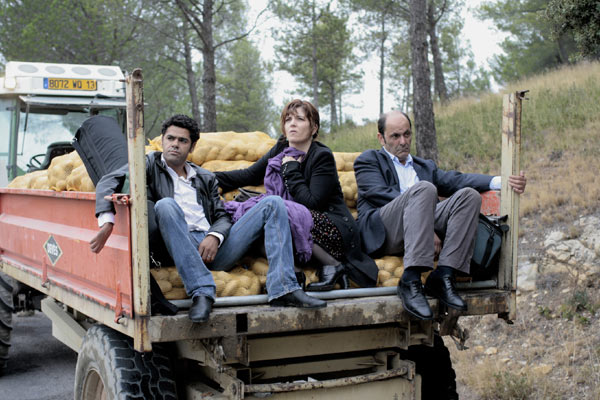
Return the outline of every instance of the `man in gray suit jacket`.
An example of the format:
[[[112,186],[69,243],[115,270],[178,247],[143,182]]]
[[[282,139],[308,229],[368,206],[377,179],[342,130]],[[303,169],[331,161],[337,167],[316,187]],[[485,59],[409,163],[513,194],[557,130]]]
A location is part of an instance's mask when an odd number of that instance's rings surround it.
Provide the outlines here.
[[[455,271],[469,272],[481,201],[480,192],[501,188],[500,176],[495,177],[479,174],[466,174],[438,169],[433,161],[411,156],[409,152],[412,138],[412,126],[409,117],[401,111],[392,111],[381,116],[378,122],[378,138],[382,146],[381,150],[367,150],[356,159],[354,166],[358,190],[358,223],[364,248],[371,256],[404,255],[404,273],[398,285],[398,294],[408,312],[420,319],[433,319],[433,314],[425,297],[425,293],[438,298],[449,307],[466,311],[467,305],[456,291],[454,284]],[[519,176],[511,176],[508,183],[516,193],[523,193],[526,185],[525,175],[522,171]],[[435,257],[439,257],[438,266],[428,277],[424,292],[420,277],[421,273],[432,269]],[[447,198],[438,202],[438,196]]]

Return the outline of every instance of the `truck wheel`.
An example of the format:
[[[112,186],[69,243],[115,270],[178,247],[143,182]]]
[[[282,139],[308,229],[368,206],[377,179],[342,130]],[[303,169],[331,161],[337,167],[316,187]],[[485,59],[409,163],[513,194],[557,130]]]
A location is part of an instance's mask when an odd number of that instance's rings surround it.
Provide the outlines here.
[[[420,345],[409,346],[408,350],[401,351],[401,357],[415,362],[416,366],[416,373],[421,375],[422,379],[421,398],[424,400],[454,400],[459,398],[456,389],[456,375],[452,365],[449,352],[440,335],[434,334],[434,346]]]
[[[3,371],[6,367],[8,359],[8,354],[10,346],[10,339],[12,328],[13,298],[12,289],[13,291],[13,279],[0,272],[0,375],[2,375]]]
[[[87,331],[77,359],[75,382],[75,399],[82,400],[117,399],[177,399],[176,385],[169,358],[159,346],[155,344],[155,350],[150,353],[140,353],[134,350],[131,339],[103,325],[95,325]]]

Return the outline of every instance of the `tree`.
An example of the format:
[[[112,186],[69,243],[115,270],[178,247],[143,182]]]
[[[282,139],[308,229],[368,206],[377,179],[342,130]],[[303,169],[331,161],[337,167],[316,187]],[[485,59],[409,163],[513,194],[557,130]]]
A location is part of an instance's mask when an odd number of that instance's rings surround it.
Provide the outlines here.
[[[437,24],[447,11],[449,0],[443,0],[439,1],[439,6],[435,0],[429,0],[427,7],[427,21],[429,40],[433,59],[434,73],[434,83],[435,91],[440,99],[441,103],[446,103],[448,99],[448,94],[445,82],[442,63],[442,57],[440,51],[436,29]]]
[[[274,11],[287,24],[275,32],[279,43],[276,47],[278,67],[291,73],[302,86],[300,90],[311,96],[313,104],[318,107],[319,103],[329,103],[331,128],[335,128],[339,122],[338,113],[342,94],[355,90],[360,82],[361,73],[353,71],[358,61],[353,53],[354,43],[351,39],[351,33],[347,26],[348,17],[344,12],[337,13],[332,11],[328,5],[320,7],[315,1],[306,1],[297,3],[280,1],[275,4]]]
[[[330,123],[331,129],[335,129],[341,122],[338,118],[338,104],[341,109],[341,98],[344,93],[354,91],[360,87],[362,72],[355,72],[355,66],[359,63],[357,58],[353,53],[354,43],[351,39],[351,33],[348,28],[348,15],[344,14],[336,15],[327,8],[323,13],[316,27],[316,37],[321,38],[321,44],[317,50],[317,56],[320,73],[318,77],[320,96],[325,100],[329,100],[330,116]],[[343,117],[340,110],[339,118]]]
[[[136,46],[134,39],[138,37],[140,26],[130,23],[129,15],[137,15],[143,10],[139,2],[128,0],[81,0],[77,1],[67,0],[53,0],[44,3],[44,7],[40,7],[40,2],[35,0],[5,0],[0,3],[0,51],[7,60],[38,61],[62,63],[112,64],[125,58],[129,53],[133,53]]]
[[[555,40],[568,33],[572,33],[579,52],[579,57],[600,58],[600,3],[596,0],[550,0],[545,11],[545,16],[553,23],[552,36]]]
[[[432,100],[431,95],[431,87],[427,40],[426,0],[411,0],[410,5],[410,11],[411,19],[410,28],[411,50],[413,85],[413,107],[415,119],[414,124],[416,132],[416,145],[417,155],[421,157],[431,159],[436,163],[438,154],[436,134]]]
[[[272,10],[279,19],[286,22],[285,27],[276,29],[274,33],[280,44],[275,46],[277,53],[277,63],[279,68],[287,71],[306,85],[306,77],[310,75],[310,85],[312,92],[312,102],[315,107],[319,108],[319,97],[318,58],[317,53],[320,43],[316,27],[321,15],[321,10],[315,0],[287,1],[279,0],[272,3]]]
[[[217,118],[218,125],[221,130],[231,130],[242,132],[258,130],[268,132],[274,116],[274,106],[270,94],[271,84],[265,72],[270,73],[272,68],[269,64],[262,62],[260,58],[260,52],[246,39],[241,39],[232,46],[230,54],[218,75],[219,91],[217,106],[218,113]]]
[[[493,56],[492,66],[493,77],[499,82],[505,82],[516,79],[567,63],[570,57],[575,54],[577,50],[572,35],[565,33],[552,37],[552,24],[543,16],[548,0],[497,0],[493,2],[489,1],[482,4],[477,13],[479,19],[491,19],[499,30],[511,33],[501,44],[504,54]]]
[[[346,0],[346,3],[350,6],[352,10],[359,13],[359,19],[367,28],[367,36],[362,40],[368,50],[373,50],[377,49],[380,63],[378,76],[380,93],[379,102],[380,114],[384,112],[384,97],[387,45],[390,36],[389,27],[393,27],[393,30],[401,29],[401,24],[398,23],[400,18],[408,21],[409,13],[406,0]]]
[[[215,56],[216,50],[227,44],[247,37],[256,25],[249,29],[232,29],[232,27],[241,27],[232,21],[238,21],[241,8],[245,6],[243,2],[233,2],[225,0],[175,0],[176,4],[180,8],[188,22],[199,37],[199,48],[203,57],[203,70],[202,79],[204,112],[203,131],[217,131],[216,100],[216,79]]]

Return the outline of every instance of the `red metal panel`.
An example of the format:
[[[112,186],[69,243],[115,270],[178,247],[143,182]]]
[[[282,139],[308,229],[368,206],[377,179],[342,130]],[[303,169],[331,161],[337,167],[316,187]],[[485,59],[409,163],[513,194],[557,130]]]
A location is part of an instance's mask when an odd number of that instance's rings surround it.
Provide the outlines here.
[[[481,209],[481,213],[485,215],[491,215],[500,216],[500,191],[487,191],[482,193],[481,192],[482,202]]]
[[[118,204],[114,231],[100,254],[92,253],[88,244],[98,231],[97,221],[95,217],[95,193],[71,192],[58,192],[42,190],[14,189],[0,189],[0,256],[3,260],[45,280],[51,285],[57,285],[88,298],[114,310],[119,297],[124,315],[132,317],[132,285],[130,244],[129,208]],[[56,259],[44,247],[51,236],[62,254]]]

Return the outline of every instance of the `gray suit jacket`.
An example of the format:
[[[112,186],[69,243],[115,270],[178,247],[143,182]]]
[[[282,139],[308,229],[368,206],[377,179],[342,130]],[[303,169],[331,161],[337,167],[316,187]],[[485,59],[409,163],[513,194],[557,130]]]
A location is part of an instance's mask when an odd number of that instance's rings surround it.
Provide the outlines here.
[[[399,181],[396,170],[389,156],[384,150],[367,150],[356,159],[354,167],[358,190],[358,223],[364,248],[368,254],[374,254],[382,247],[385,241],[385,230],[378,210],[385,205],[400,195]],[[439,196],[448,197],[460,189],[469,187],[481,192],[489,190],[489,186],[492,176],[480,174],[464,174],[457,171],[445,171],[437,168],[436,164],[432,161],[413,156],[414,168],[420,181],[428,181],[436,186]]]

